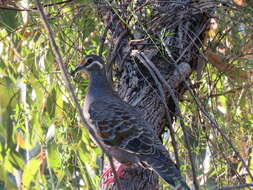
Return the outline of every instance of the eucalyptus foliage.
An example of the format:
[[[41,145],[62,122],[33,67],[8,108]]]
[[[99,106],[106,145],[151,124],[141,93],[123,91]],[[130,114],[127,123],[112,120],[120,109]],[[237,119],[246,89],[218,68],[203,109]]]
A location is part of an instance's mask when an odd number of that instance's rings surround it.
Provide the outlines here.
[[[85,128],[79,124],[77,112],[64,85],[59,69],[55,62],[46,32],[42,25],[40,18],[33,1],[21,0],[17,2],[8,1],[0,7],[0,168],[0,189],[94,189],[98,189],[101,164],[101,150],[90,140],[89,135]],[[241,0],[244,4],[240,5],[237,1],[230,1],[228,8],[220,5],[215,14],[206,42],[203,46],[203,55],[207,47],[218,56],[223,57],[223,64],[233,65],[233,76],[220,70],[208,61],[202,60],[206,66],[202,72],[202,79],[198,82],[196,74],[191,75],[195,90],[207,111],[212,114],[235,145],[240,153],[247,162],[249,169],[253,174],[253,142],[253,94],[251,80],[252,76],[253,58],[252,26],[253,8],[251,4]],[[195,155],[200,183],[203,188],[210,189],[219,186],[252,182],[231,148],[212,127],[193,102],[192,96],[186,93],[182,96],[181,107],[189,133]],[[81,57],[86,54],[98,53],[99,42],[104,29],[93,6],[92,2],[85,0],[70,1],[58,4],[56,0],[43,1],[45,9],[66,66],[70,70],[74,68]],[[75,83],[77,97],[81,101],[84,97],[88,81],[79,76],[71,82]],[[180,154],[185,151],[179,122],[174,122]],[[239,77],[241,72],[249,77],[243,78]],[[172,149],[171,144],[167,143],[168,148]],[[11,9],[2,9],[7,6]],[[165,139],[169,138],[165,134]]]

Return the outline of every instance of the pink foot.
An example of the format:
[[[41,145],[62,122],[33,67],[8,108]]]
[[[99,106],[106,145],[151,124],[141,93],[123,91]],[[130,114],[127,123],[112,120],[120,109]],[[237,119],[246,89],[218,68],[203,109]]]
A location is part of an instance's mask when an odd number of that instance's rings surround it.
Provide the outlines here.
[[[102,178],[107,177],[109,177],[111,173],[112,174],[113,173],[112,170],[112,168],[107,169],[104,173],[103,172]]]
[[[115,180],[115,176],[114,178],[112,168],[109,168],[109,169],[105,171],[106,172],[102,175],[102,179],[106,178],[105,179],[105,181],[103,181],[103,185],[108,185],[114,182]],[[116,172],[119,178],[124,178],[123,173],[124,173],[124,169],[126,166],[122,164],[121,163]]]

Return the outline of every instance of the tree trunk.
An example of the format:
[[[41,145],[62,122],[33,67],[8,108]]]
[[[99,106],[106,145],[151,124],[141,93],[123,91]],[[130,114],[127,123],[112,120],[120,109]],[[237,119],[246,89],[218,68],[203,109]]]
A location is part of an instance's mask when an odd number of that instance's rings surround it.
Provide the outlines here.
[[[204,39],[206,29],[209,23],[210,16],[215,6],[209,2],[198,0],[187,0],[183,1],[177,0],[154,1],[144,0],[135,1],[95,1],[98,13],[105,26],[105,31],[102,39],[105,39],[108,30],[108,42],[110,47],[108,53],[107,59],[108,77],[114,79],[115,88],[123,100],[129,103],[139,109],[144,113],[146,119],[153,125],[159,136],[168,128],[170,129],[170,134],[172,138],[176,163],[179,164],[179,160],[175,141],[172,126],[173,119],[177,116],[175,104],[167,85],[164,84],[164,79],[174,91],[175,96],[179,98],[185,90],[184,85],[184,80],[188,78],[193,71],[199,68],[198,61],[200,54],[199,49]],[[147,190],[152,190],[159,189],[158,180],[158,176],[152,171],[133,165],[125,171],[124,179],[120,179],[123,189],[132,190],[140,189]],[[101,184],[101,189],[117,189],[115,184],[107,186]],[[101,46],[103,47],[104,40],[101,40]],[[188,177],[192,176],[189,169]],[[107,170],[108,163],[105,168]]]

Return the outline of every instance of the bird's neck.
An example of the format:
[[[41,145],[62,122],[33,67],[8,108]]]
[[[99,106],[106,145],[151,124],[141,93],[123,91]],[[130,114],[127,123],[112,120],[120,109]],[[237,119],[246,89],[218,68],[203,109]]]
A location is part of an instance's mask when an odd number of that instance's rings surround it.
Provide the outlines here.
[[[94,71],[90,73],[89,74],[89,84],[88,91],[87,93],[92,95],[92,97],[97,98],[98,98],[105,95],[112,94],[113,92],[112,88],[110,84],[107,79],[106,75],[104,71]]]

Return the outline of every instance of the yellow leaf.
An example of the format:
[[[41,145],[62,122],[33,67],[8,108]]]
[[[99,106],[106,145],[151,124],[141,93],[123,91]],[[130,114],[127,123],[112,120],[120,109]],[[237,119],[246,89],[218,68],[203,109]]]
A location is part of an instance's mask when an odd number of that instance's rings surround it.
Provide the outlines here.
[[[17,132],[16,139],[17,144],[17,148],[21,147],[25,149],[25,146],[26,144],[24,140],[23,133],[21,132]]]
[[[40,160],[36,159],[31,159],[33,160],[29,160],[24,169],[23,175],[22,177],[23,189],[26,190],[26,189],[28,190],[32,181],[35,177],[37,172],[38,172],[40,164]]]

